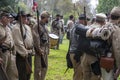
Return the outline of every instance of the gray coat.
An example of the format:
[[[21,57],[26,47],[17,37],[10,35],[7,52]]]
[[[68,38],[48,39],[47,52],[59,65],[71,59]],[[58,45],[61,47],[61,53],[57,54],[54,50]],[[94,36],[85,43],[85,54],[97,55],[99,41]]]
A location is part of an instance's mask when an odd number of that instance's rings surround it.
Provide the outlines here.
[[[79,35],[78,35],[75,33],[76,27],[73,27],[71,31],[70,32],[70,52],[73,53],[75,52],[79,43],[78,38],[79,40]]]

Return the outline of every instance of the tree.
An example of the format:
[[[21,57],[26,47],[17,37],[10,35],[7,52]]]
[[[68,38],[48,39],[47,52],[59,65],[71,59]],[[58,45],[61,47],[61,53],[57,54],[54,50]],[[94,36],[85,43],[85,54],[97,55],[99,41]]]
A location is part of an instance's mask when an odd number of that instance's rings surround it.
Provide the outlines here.
[[[5,10],[3,9],[10,11],[14,11],[16,8],[16,4],[18,4],[18,1],[16,0],[1,0],[0,3],[0,9],[1,9]]]
[[[84,6],[86,9],[86,15],[89,17],[93,17],[93,14],[91,8],[90,0],[79,0],[76,4],[76,6],[79,12],[79,14],[83,14],[84,12]]]
[[[120,6],[120,0],[99,0],[99,4],[97,8],[97,11],[100,12],[109,13],[112,9],[114,6]]]

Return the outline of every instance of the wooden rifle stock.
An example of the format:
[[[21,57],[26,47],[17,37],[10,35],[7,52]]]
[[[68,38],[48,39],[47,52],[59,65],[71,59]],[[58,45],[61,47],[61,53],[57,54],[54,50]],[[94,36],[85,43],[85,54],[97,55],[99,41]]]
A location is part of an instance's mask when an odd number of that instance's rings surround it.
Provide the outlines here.
[[[44,59],[43,55],[40,53],[37,54],[40,55],[41,59],[41,64],[43,68],[46,68],[47,66]],[[40,22],[39,17],[39,12],[37,7],[37,18],[38,30],[39,38],[40,36],[40,28],[39,25],[40,27],[39,22]]]
[[[25,62],[27,74],[31,74],[32,72],[31,66],[30,65],[26,57]]]
[[[21,14],[20,7],[18,7],[19,19],[20,29],[22,38],[23,38],[23,34],[22,23],[22,18]],[[24,42],[24,39],[23,40]]]

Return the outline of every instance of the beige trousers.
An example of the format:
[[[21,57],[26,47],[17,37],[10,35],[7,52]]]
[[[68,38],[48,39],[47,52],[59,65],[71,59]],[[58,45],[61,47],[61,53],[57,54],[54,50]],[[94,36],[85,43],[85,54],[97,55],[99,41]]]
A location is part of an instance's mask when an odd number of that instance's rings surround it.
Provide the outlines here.
[[[101,68],[102,78],[104,80],[114,80],[114,71],[112,70],[111,69],[108,73],[104,68]]]
[[[71,53],[70,56],[71,61],[72,61],[74,72],[73,76],[73,80],[82,80],[83,79],[83,75],[81,66],[81,62],[79,61],[80,62],[76,62],[76,60],[74,58],[75,54],[73,53]]]
[[[34,65],[34,80],[45,80],[46,72],[47,74],[48,61],[48,55],[46,54],[44,55],[44,59],[47,66],[46,68],[43,68],[41,64],[41,57],[40,56],[36,54],[35,56]]]
[[[3,60],[3,67],[4,67],[9,79],[10,80],[18,80],[18,73],[16,65],[16,56],[12,54],[10,54],[10,51],[6,51],[5,53],[1,53],[1,56]]]
[[[81,62],[81,66],[83,70],[83,80],[100,80],[100,76],[95,75],[92,71],[91,68],[91,64],[95,62],[97,59],[96,57],[89,55],[85,53],[84,53],[81,59],[82,59]]]

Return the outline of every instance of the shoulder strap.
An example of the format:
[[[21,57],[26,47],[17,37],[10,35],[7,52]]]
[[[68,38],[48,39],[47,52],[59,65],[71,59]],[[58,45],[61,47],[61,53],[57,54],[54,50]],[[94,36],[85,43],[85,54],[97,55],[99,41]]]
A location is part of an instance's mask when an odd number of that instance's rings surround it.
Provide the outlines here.
[[[7,37],[7,33],[5,33],[5,37],[0,41],[0,45],[5,41]]]
[[[7,33],[5,29],[5,37],[1,40],[0,41],[0,45],[5,41],[7,37]],[[0,25],[2,25],[1,22]]]
[[[27,32],[27,28],[25,27],[24,26],[25,32],[23,36],[23,40],[27,39],[26,38]]]

